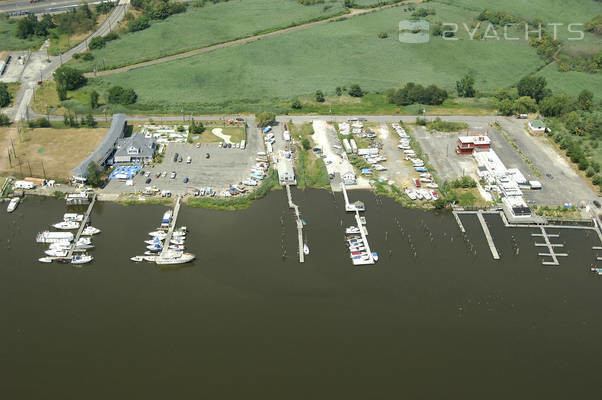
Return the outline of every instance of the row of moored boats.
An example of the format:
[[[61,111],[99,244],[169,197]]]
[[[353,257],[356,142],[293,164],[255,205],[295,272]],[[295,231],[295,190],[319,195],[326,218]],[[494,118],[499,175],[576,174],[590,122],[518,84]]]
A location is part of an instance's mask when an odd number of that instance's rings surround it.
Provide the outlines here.
[[[185,245],[186,235],[188,231],[185,226],[173,230],[170,237],[169,230],[171,226],[173,218],[173,212],[170,210],[164,214],[160,227],[156,230],[149,233],[149,239],[145,240],[146,250],[143,255],[131,257],[131,260],[135,262],[153,262],[157,264],[184,264],[192,261],[196,258],[193,254],[185,252]]]
[[[49,245],[44,257],[37,260],[44,263],[59,262],[77,264],[85,264],[93,261],[93,256],[87,253],[94,248],[91,237],[101,232],[99,229],[91,226],[85,226],[81,233],[80,237],[76,239],[76,235],[69,231],[79,230],[84,219],[84,214],[69,213],[65,213],[61,222],[50,225],[59,231],[46,231],[38,233],[36,237],[36,242]]]

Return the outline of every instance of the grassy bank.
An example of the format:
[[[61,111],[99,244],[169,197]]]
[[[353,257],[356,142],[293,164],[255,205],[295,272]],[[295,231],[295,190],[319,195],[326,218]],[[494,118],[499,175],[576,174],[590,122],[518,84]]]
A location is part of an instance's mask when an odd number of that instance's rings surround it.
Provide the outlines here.
[[[318,188],[330,188],[330,181],[326,167],[322,158],[317,157],[315,153],[311,150],[315,144],[312,139],[313,131],[312,124],[309,123],[298,126],[289,121],[287,124],[292,137],[295,141],[296,145],[296,154],[295,171],[299,190],[313,187]],[[309,149],[304,148],[303,142],[309,144]]]
[[[257,189],[250,193],[244,196],[240,196],[232,198],[193,197],[186,199],[186,205],[191,207],[202,208],[217,210],[238,210],[247,208],[251,206],[255,200],[261,199],[271,191],[279,188],[277,172],[272,169]]]

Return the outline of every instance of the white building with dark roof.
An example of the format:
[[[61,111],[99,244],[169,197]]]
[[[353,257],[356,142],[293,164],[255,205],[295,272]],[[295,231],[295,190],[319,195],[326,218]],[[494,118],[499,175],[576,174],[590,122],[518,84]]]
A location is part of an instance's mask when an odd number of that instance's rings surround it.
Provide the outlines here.
[[[113,156],[115,164],[130,163],[146,163],[151,162],[154,156],[156,147],[156,143],[154,139],[145,137],[144,133],[137,133],[129,137],[120,139],[119,139],[116,146],[116,151],[114,157]]]

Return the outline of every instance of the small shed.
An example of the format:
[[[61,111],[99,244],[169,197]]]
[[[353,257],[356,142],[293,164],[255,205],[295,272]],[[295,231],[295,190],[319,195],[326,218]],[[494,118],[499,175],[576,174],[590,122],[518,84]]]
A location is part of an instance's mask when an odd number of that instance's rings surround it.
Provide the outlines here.
[[[533,120],[528,123],[529,130],[533,133],[539,134],[540,133],[545,133],[546,131],[546,126],[543,121],[539,120]]]

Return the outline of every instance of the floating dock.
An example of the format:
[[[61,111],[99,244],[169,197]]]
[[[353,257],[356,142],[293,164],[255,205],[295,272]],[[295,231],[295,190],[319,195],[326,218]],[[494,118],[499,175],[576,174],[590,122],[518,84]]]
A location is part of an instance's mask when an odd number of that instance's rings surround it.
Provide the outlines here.
[[[286,190],[289,208],[293,209],[295,214],[297,230],[298,240],[298,244],[299,262],[304,264],[304,256],[303,229],[303,224],[301,220],[299,208],[296,204],[294,204],[292,200],[292,196],[289,183],[285,185]]]
[[[548,253],[538,253],[539,256],[546,257],[551,257],[553,261],[542,261],[542,265],[547,265],[558,266],[559,264],[558,257],[565,257],[569,255],[566,253],[556,253],[554,249],[564,247],[564,244],[550,243],[550,238],[557,238],[560,236],[557,234],[548,234],[544,227],[540,227],[541,233],[532,233],[531,236],[536,237],[540,237],[544,239],[545,243],[535,243],[535,247],[548,247]]]
[[[181,196],[177,195],[176,203],[169,226],[168,225],[167,235],[165,239],[163,247],[158,257],[166,258],[169,252],[169,247],[176,224],[181,204]]]
[[[461,232],[464,233],[466,232],[464,227],[460,219],[459,215],[457,211],[453,211],[452,213],[454,216],[457,223],[459,227]]]
[[[352,259],[353,265],[370,265],[375,263],[374,257],[369,245],[366,235],[365,229],[358,211],[356,210],[355,218],[356,220],[357,226],[359,229],[361,240],[365,248],[365,252],[367,253],[368,259]]]
[[[493,258],[497,260],[500,259],[499,253],[498,252],[496,248],[491,234],[489,230],[485,220],[483,216],[483,211],[478,211],[477,216],[481,225],[492,254]]]
[[[70,259],[73,257],[73,253],[80,238],[84,229],[85,229],[96,200],[96,194],[93,194],[92,198],[89,204],[86,212],[78,230],[75,236],[69,251],[66,258]]]

